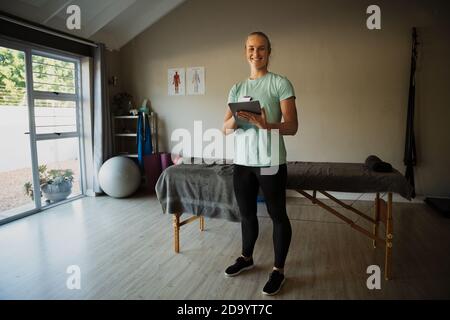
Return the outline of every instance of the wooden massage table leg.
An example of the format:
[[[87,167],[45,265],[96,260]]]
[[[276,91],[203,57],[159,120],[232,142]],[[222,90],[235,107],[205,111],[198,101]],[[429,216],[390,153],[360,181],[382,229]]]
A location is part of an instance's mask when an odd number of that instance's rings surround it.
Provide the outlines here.
[[[379,220],[384,223],[385,227],[385,236],[384,240],[385,244],[385,261],[384,261],[385,279],[387,280],[391,279],[392,259],[393,235],[393,221],[392,198],[392,194],[393,193],[389,192],[387,202],[380,198],[378,204]]]
[[[200,227],[200,231],[204,231],[204,217],[202,216],[201,215],[199,223]]]
[[[351,211],[359,215],[374,224],[372,231],[370,229],[366,229],[357,224],[352,220],[343,215],[333,208],[316,198],[316,191],[312,195],[300,189],[296,189],[296,191],[303,195],[313,203],[318,205],[339,218],[348,224],[354,229],[360,232],[373,240],[374,248],[377,241],[385,245],[385,259],[384,263],[385,271],[385,279],[388,280],[391,278],[391,265],[392,247],[393,233],[392,210],[392,192],[388,192],[388,202],[384,201],[377,192],[375,203],[375,218],[373,219],[361,212],[337,199],[325,191],[319,191],[331,200],[338,204],[342,207]],[[377,235],[380,222],[384,222],[386,229],[385,237],[381,238]]]
[[[173,218],[174,236],[174,249],[176,253],[179,253],[179,239],[180,221],[180,215],[182,214],[177,213],[175,214],[173,214]]]
[[[181,214],[182,213],[174,213],[173,216],[174,238],[174,251],[179,254],[180,242],[180,227],[191,222],[195,220],[199,219],[199,223],[200,231],[204,231],[205,224],[204,217],[202,216],[193,216],[183,221],[180,220]]]
[[[378,235],[378,228],[380,219],[380,215],[379,211],[380,209],[379,202],[380,200],[379,193],[376,193],[375,203],[374,214],[374,218],[375,222],[373,225],[373,235],[377,237]],[[376,240],[373,240],[373,247],[376,248]]]
[[[391,267],[392,263],[391,259],[392,255],[393,237],[393,230],[392,207],[392,193],[390,192],[389,191],[388,196],[387,212],[386,221],[386,241],[385,264],[385,279],[388,280],[391,278]]]

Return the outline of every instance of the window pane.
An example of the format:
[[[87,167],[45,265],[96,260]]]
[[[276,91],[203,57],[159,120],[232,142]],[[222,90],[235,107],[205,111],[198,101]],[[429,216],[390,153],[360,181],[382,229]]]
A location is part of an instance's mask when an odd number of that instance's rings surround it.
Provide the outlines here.
[[[29,121],[26,92],[25,61],[25,57],[24,52],[2,47],[0,47],[0,160],[0,221],[15,215],[36,208],[32,199],[32,177],[30,143],[29,135],[24,134],[29,131]]]
[[[32,69],[33,73],[33,89],[36,91],[43,91],[75,94],[75,63],[49,58],[37,55],[33,55],[32,58],[33,65]]]
[[[76,105],[74,101],[43,100],[39,99],[34,99],[35,107],[35,114],[36,132],[37,134],[52,133],[75,132],[77,131],[76,122]]]
[[[67,193],[67,185],[61,187],[60,194],[55,194],[57,190],[41,189],[43,194],[42,205],[44,206],[64,199],[60,199],[54,198],[60,195],[63,197],[65,196],[69,198],[81,194],[80,162],[79,159],[79,147],[78,138],[68,138],[66,139],[45,140],[37,142],[38,157],[38,161],[41,172],[41,177],[43,182],[49,182],[51,179],[54,184],[63,183],[66,178],[55,181],[54,174],[56,174],[61,177],[68,169],[73,173],[73,177],[70,190]],[[53,192],[53,194],[49,194],[49,190]],[[53,172],[50,170],[58,170]]]
[[[26,87],[25,64],[25,57],[24,52],[2,47],[0,47],[0,106],[27,106]]]

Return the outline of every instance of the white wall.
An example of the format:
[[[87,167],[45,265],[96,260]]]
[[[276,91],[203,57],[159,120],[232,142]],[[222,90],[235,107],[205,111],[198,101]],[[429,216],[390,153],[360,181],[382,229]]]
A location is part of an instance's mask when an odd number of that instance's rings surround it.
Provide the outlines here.
[[[28,113],[27,107],[9,106],[0,106],[0,172],[10,171],[18,169],[31,167],[30,142],[30,136],[24,132],[29,132]],[[65,139],[61,140],[56,140],[42,141],[38,142],[38,160],[39,164],[54,163],[60,161],[78,159],[78,143],[74,143],[76,139]],[[48,108],[40,107],[40,113],[53,112],[54,108]],[[58,111],[71,113],[70,109],[66,110],[62,109]]]
[[[450,118],[450,102],[449,83],[450,29],[447,16],[449,5],[447,1],[421,1],[417,0],[377,1],[382,13],[382,30],[371,31],[366,28],[366,9],[372,2],[356,0],[328,1],[290,0],[227,0],[190,0],[180,6],[127,44],[120,52],[121,86],[140,101],[148,97],[160,118],[161,145],[166,150],[171,149],[170,136],[176,128],[188,128],[192,133],[194,120],[202,120],[204,129],[221,128],[228,92],[233,83],[245,79],[249,73],[243,50],[245,37],[250,31],[262,30],[270,36],[273,48],[270,70],[288,77],[296,89],[300,129],[296,137],[287,137],[288,160],[346,162],[363,162],[369,154],[377,154],[404,173],[403,159],[411,47],[411,27],[417,26],[421,43],[417,77],[416,134],[419,163],[416,169],[417,194],[443,196],[450,194],[450,130],[448,125]],[[167,68],[190,66],[206,66],[206,95],[174,97],[167,94]]]

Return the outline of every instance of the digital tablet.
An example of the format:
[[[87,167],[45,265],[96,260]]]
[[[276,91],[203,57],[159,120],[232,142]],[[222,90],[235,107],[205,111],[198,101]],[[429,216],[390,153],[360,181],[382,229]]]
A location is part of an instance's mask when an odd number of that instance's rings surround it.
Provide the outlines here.
[[[230,103],[228,104],[234,116],[238,111],[245,111],[254,113],[259,114],[261,114],[261,108],[260,104],[258,100],[253,100],[255,101],[238,102],[234,103]]]

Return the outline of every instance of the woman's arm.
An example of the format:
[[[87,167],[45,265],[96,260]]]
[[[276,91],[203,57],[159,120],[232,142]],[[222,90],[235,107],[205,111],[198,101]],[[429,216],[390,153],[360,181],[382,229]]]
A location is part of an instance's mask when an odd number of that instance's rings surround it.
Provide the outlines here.
[[[237,125],[232,113],[229,107],[227,105],[226,115],[225,113],[223,128],[222,127],[222,132],[226,135],[233,132],[233,130],[237,128]]]
[[[295,135],[298,130],[298,123],[296,106],[295,102],[295,98],[292,97],[287,99],[280,101],[281,110],[284,122],[278,123],[267,123],[267,129],[269,130],[274,129],[278,129],[281,135]]]
[[[278,129],[280,135],[296,135],[298,128],[298,123],[296,106],[294,97],[293,97],[280,101],[281,110],[284,121],[279,123],[270,123],[266,122],[264,108],[261,116],[253,113],[247,112],[238,112],[238,116],[262,129],[272,130],[273,129]]]

